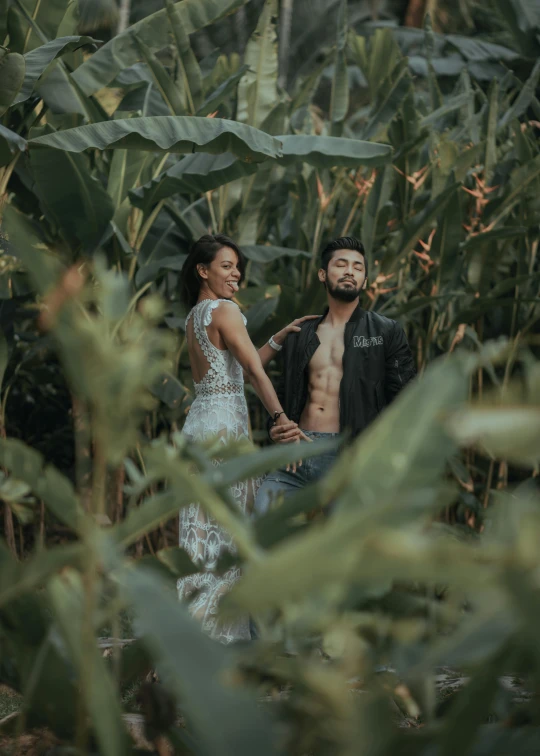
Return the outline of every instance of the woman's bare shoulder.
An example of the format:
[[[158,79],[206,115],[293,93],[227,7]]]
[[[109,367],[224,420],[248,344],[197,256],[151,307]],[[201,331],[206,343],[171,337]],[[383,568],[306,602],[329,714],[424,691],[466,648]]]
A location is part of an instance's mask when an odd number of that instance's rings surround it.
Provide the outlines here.
[[[234,301],[225,299],[217,300],[214,312],[217,317],[221,320],[226,319],[237,319],[243,317],[239,306]]]
[[[236,303],[231,300],[220,300],[218,305],[214,311],[214,323],[221,327],[237,327],[242,324],[246,325],[246,320],[239,307]]]

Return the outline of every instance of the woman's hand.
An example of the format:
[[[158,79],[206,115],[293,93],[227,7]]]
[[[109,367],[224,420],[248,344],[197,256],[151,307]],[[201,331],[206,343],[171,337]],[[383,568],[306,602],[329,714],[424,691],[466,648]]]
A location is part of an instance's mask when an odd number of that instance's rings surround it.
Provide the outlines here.
[[[281,346],[284,342],[289,333],[295,332],[299,332],[301,330],[301,326],[304,321],[311,319],[320,318],[320,315],[307,315],[300,318],[294,320],[274,335],[273,339],[277,344]]]
[[[295,422],[294,422],[287,419],[282,422],[271,426],[270,431],[270,437],[274,443],[293,443],[302,440],[309,440]]]
[[[298,443],[301,441],[306,441],[311,443],[311,439],[305,435],[295,422],[289,420],[285,415],[281,415],[276,422],[270,429],[270,437],[274,443]],[[302,466],[302,460],[287,465],[286,470],[296,473],[298,467]]]

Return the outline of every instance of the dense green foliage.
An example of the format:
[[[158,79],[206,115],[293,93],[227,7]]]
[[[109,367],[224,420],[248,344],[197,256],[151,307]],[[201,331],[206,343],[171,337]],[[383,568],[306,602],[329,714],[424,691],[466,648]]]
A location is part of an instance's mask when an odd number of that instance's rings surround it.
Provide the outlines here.
[[[44,726],[59,740],[49,753],[119,755],[136,752],[124,724],[129,691],[137,684],[148,738],[162,754],[164,733],[178,754],[370,754],[537,753],[540,736],[537,698],[518,707],[500,685],[501,675],[522,676],[531,692],[539,690],[540,654],[536,628],[540,608],[539,551],[540,370],[538,361],[540,180],[539,15],[533,0],[492,0],[487,8],[460,2],[464,29],[482,20],[490,35],[459,35],[442,1],[422,29],[401,26],[406,11],[384,4],[378,21],[361,2],[305,3],[288,30],[275,0],[167,0],[147,16],[133,3],[134,24],[102,45],[95,41],[87,3],[65,0],[0,0],[0,143],[0,204],[3,250],[0,261],[1,482],[5,538],[0,548],[0,682],[22,695],[22,709],[2,726],[13,735]],[[226,487],[239,479],[261,474],[295,458],[296,449],[230,448],[217,476],[212,461],[219,449],[186,447],[180,430],[192,395],[183,331],[184,313],[177,299],[178,275],[190,243],[206,230],[227,232],[240,242],[249,260],[247,280],[237,297],[257,344],[296,316],[320,310],[325,297],[314,275],[323,241],[348,232],[362,238],[369,258],[370,280],[364,304],[405,324],[421,376],[343,456],[329,477],[254,523],[231,508]],[[234,534],[246,575],[223,604],[223,611],[256,614],[263,626],[262,641],[249,647],[223,648],[204,637],[176,598],[174,580],[197,569],[172,543],[167,528],[181,506],[198,499]],[[472,679],[449,703],[435,701],[434,672],[442,666],[464,670]],[[126,616],[137,640],[104,659],[95,640],[102,633],[119,637]],[[259,403],[250,397],[255,441],[265,423]],[[139,685],[151,668],[157,669],[161,684]],[[332,500],[337,508],[328,520],[319,511]],[[175,705],[180,704],[185,728],[176,722]],[[376,675],[381,662],[397,671]],[[255,700],[273,692],[264,707]]]

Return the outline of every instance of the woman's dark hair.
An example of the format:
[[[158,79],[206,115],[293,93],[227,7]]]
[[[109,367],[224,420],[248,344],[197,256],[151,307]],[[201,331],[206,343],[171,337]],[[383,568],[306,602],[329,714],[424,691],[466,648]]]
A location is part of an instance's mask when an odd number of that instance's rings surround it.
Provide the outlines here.
[[[180,279],[180,299],[189,311],[196,304],[201,284],[201,279],[196,268],[199,264],[210,265],[220,250],[225,247],[233,249],[238,257],[238,268],[241,274],[240,283],[245,278],[246,261],[238,245],[227,236],[223,234],[205,234],[194,243],[182,267]]]
[[[365,273],[367,279],[368,273],[368,262],[366,258],[363,244],[360,241],[353,237],[340,237],[326,245],[321,254],[321,262],[320,267],[326,271],[328,270],[328,265],[334,254],[338,250],[343,249],[356,251],[361,254],[364,258]]]

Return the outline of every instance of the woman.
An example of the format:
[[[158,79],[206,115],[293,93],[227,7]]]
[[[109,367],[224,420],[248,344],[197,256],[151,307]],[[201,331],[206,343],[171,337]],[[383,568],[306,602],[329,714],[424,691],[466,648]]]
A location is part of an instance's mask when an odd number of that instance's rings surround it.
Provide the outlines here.
[[[183,265],[181,277],[181,297],[189,312],[186,321],[186,334],[190,361],[195,387],[195,399],[190,409],[183,430],[188,439],[198,441],[217,436],[225,442],[248,436],[248,413],[244,390],[244,373],[276,424],[289,423],[264,367],[279,350],[288,333],[300,330],[299,326],[306,318],[297,319],[274,336],[258,352],[250,340],[242,313],[232,299],[245,276],[245,260],[238,246],[225,235],[203,235],[195,244]],[[180,516],[180,546],[188,552],[193,561],[205,567],[200,573],[178,580],[179,597],[184,599],[197,592],[190,605],[191,613],[202,622],[203,629],[215,638],[226,643],[250,638],[248,618],[230,623],[217,623],[218,602],[240,576],[240,568],[234,567],[218,577],[213,572],[219,558],[225,551],[235,551],[232,539],[204,510],[197,502],[183,509]],[[254,499],[256,480],[235,484],[231,492],[239,510],[246,514],[248,504]],[[303,435],[298,428],[298,440]]]

